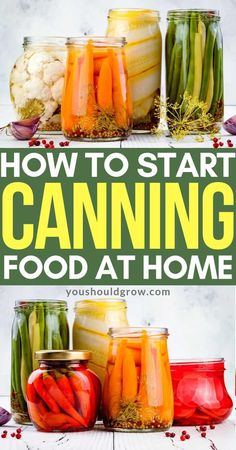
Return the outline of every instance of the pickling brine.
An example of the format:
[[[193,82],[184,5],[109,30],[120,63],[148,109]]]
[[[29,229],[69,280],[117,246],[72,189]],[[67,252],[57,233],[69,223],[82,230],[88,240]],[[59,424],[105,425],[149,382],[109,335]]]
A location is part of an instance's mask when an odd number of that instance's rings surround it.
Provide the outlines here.
[[[128,86],[128,78],[124,50],[125,40],[117,38],[101,38],[84,37],[75,39],[71,38],[67,41],[68,54],[64,93],[62,103],[62,126],[65,136],[70,139],[87,140],[112,140],[125,139],[130,135],[132,126],[132,104],[130,97]]]
[[[108,357],[106,376],[103,389],[103,419],[106,428],[110,429],[128,431],[160,431],[168,429],[172,425],[173,417],[173,394],[167,346],[167,339],[168,333],[166,328],[135,328],[129,327],[127,328],[110,329],[110,335],[111,339]]]
[[[187,127],[190,133],[207,132],[214,132],[219,128],[223,119],[224,107],[223,62],[223,40],[219,22],[220,18],[218,10],[174,10],[168,12],[168,29],[166,39],[166,92],[168,108],[167,109],[167,120],[170,131],[180,124],[183,128]]]

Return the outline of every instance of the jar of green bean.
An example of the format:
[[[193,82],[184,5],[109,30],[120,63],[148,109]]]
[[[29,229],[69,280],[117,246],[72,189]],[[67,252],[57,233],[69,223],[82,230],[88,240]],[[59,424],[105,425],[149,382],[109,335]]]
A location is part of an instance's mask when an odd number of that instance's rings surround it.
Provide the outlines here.
[[[223,119],[224,105],[223,64],[223,40],[220,25],[220,16],[218,11],[194,9],[195,10],[173,10],[168,12],[168,28],[166,38],[166,85],[167,107],[167,120],[170,132],[177,126],[187,129],[189,133],[211,133],[218,130]]]
[[[26,399],[26,387],[28,378],[32,371],[38,368],[38,362],[33,355],[39,350],[54,350],[69,349],[69,329],[67,319],[67,302],[60,300],[20,300],[15,302],[15,315],[12,327],[12,351],[11,374],[11,408],[13,417],[16,422],[20,424],[26,424],[30,422],[27,410]]]

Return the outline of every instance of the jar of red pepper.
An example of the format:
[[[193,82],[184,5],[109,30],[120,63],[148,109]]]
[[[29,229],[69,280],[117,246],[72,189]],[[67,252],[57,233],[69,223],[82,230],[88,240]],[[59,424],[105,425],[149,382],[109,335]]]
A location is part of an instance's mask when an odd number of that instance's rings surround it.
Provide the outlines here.
[[[93,428],[97,417],[98,407],[100,403],[101,386],[98,378],[87,366],[88,362],[91,357],[91,352],[87,351],[55,351],[40,351],[36,352],[36,359],[40,362],[40,367],[31,374],[29,378],[26,391],[28,411],[32,422],[39,431],[49,432],[58,431],[84,431]]]
[[[171,362],[171,371],[174,394],[174,424],[179,425],[192,426],[199,425],[218,424],[225,420],[231,413],[233,406],[232,401],[227,391],[224,380],[224,358],[209,360],[187,360]]]

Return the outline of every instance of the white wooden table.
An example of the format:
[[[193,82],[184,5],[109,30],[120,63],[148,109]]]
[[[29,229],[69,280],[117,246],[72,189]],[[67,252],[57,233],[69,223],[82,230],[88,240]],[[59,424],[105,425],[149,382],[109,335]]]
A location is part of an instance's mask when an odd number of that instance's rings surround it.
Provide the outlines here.
[[[202,438],[199,432],[195,427],[184,427],[190,435],[190,440],[183,442],[180,441],[180,437],[183,427],[172,427],[171,430],[177,434],[173,439],[167,438],[163,432],[155,433],[127,433],[109,432],[105,431],[102,425],[97,425],[95,429],[89,432],[73,433],[47,433],[37,432],[33,426],[23,426],[21,441],[9,435],[17,429],[19,425],[15,424],[13,420],[6,426],[2,426],[2,430],[8,430],[8,438],[2,439],[0,433],[0,449],[4,450],[72,450],[168,450],[235,450],[235,422],[232,414],[229,420],[218,426],[213,430],[207,430],[207,438]],[[0,405],[9,410],[9,397],[0,397]]]
[[[212,147],[212,142],[209,137],[205,137],[204,142],[199,143],[193,136],[188,136],[182,141],[175,141],[169,137],[165,136],[159,138],[149,134],[133,134],[126,141],[106,142],[98,142],[94,143],[73,141],[70,145],[71,148],[104,148],[102,149],[110,148],[162,148],[201,148]],[[16,141],[13,137],[4,135],[6,133],[0,133],[0,148],[27,148],[27,141]],[[14,119],[14,113],[10,105],[0,105],[0,127],[5,125]],[[236,106],[225,106],[225,118],[228,118],[236,114]],[[222,140],[226,143],[229,136],[236,148],[236,136],[230,136],[222,129]],[[49,134],[44,138],[48,139],[53,138],[56,147],[60,141],[64,140],[61,135],[56,135],[52,136]]]

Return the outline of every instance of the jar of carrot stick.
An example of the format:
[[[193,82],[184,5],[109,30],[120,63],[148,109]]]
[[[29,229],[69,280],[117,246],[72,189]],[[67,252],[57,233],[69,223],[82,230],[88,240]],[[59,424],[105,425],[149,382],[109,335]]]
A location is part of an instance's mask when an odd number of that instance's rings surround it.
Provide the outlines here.
[[[167,344],[168,330],[165,328],[137,328],[127,327],[125,328],[114,328],[109,330],[109,334],[111,338],[108,359],[106,375],[103,391],[103,418],[105,427],[112,430],[135,431],[162,431],[167,429],[172,425],[173,417],[173,394],[169,360],[168,355]]]
[[[26,392],[28,411],[31,419],[37,430],[47,432],[59,431],[63,432],[68,431],[84,431],[93,428],[97,417],[98,408],[100,401],[101,386],[98,378],[93,372],[89,370],[87,365],[92,353],[88,351],[40,351],[36,352],[36,358],[40,362],[40,367],[29,376]]]
[[[130,97],[128,86],[128,78],[124,51],[124,47],[126,42],[124,38],[93,37],[84,37],[78,38],[69,38],[67,42],[68,55],[63,99],[62,100],[62,128],[65,135],[68,139],[96,141],[103,140],[108,140],[113,141],[127,138],[130,135],[132,126],[132,103]]]

